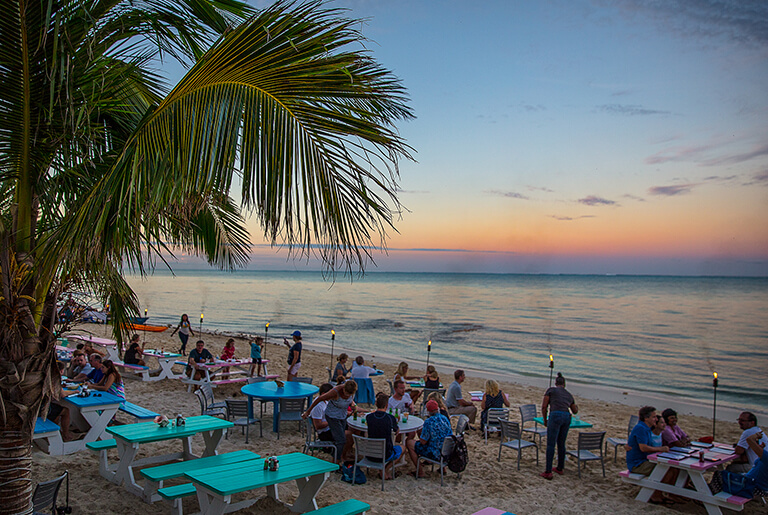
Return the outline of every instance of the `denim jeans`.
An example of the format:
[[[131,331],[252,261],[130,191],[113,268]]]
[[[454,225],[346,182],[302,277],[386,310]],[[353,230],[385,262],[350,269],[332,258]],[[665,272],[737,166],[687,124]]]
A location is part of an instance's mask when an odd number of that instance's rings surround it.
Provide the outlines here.
[[[346,419],[337,419],[329,417],[325,417],[337,451],[336,456],[337,460],[341,461],[342,457],[342,452],[346,444],[346,434],[347,424]]]
[[[551,472],[555,448],[555,444],[557,444],[558,463],[557,468],[563,470],[566,450],[565,446],[571,420],[571,414],[567,411],[552,411],[549,415],[547,427],[546,464],[546,472]]]

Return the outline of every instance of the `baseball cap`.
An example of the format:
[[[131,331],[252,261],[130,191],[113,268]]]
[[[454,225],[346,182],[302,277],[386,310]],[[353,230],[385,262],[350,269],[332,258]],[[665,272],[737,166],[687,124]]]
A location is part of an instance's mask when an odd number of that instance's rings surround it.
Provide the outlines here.
[[[438,403],[434,400],[429,400],[426,404],[426,408],[428,412],[434,412],[439,410],[439,408]]]
[[[297,330],[291,334],[291,336],[300,337],[301,337],[301,332]]]

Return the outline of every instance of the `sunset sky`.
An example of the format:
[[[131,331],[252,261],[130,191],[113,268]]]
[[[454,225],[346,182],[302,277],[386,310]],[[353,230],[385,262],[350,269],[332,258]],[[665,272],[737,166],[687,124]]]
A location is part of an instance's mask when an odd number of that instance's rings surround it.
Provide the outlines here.
[[[480,2],[389,0],[331,2],[330,6],[350,7],[349,17],[369,19],[362,29],[377,60],[403,80],[417,118],[397,127],[416,152],[417,163],[402,163],[400,198],[407,210],[388,243],[389,254],[375,257],[379,270],[416,271],[724,275],[768,275],[768,1],[531,1],[489,0]],[[286,262],[286,254],[257,245],[251,269],[305,269],[302,263]]]

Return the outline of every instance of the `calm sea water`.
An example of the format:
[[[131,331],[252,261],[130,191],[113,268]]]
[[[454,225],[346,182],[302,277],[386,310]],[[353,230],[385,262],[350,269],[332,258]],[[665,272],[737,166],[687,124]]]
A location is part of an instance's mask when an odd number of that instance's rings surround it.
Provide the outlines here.
[[[270,321],[270,339],[300,329],[309,343],[330,345],[330,329],[336,330],[336,345],[376,354],[390,354],[406,360],[426,360],[427,341],[433,340],[431,361],[447,365],[470,366],[501,372],[548,376],[549,353],[555,355],[555,370],[562,370],[571,379],[615,387],[684,395],[709,402],[712,395],[712,371],[719,374],[718,403],[768,412],[768,391],[765,387],[768,367],[768,279],[625,276],[545,276],[481,274],[369,273],[361,280],[326,282],[318,272],[196,271],[179,270],[175,276],[161,271],[145,280],[135,277],[128,278],[151,317],[149,323],[176,323],[182,312],[188,313],[196,329],[201,312],[205,314],[203,329],[263,334],[265,322]]]

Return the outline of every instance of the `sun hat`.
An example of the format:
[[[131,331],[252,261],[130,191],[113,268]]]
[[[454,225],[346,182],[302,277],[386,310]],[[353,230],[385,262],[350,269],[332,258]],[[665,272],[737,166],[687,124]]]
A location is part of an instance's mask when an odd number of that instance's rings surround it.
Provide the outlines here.
[[[439,410],[439,408],[438,403],[434,400],[429,400],[426,404],[426,408],[428,412],[434,412]]]
[[[301,332],[297,330],[290,335],[296,337],[301,337]]]

